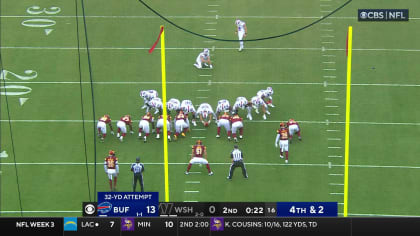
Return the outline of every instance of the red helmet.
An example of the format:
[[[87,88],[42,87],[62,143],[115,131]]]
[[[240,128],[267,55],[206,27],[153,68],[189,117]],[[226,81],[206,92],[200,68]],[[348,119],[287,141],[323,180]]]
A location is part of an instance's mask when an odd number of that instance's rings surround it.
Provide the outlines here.
[[[285,126],[284,122],[281,122],[280,125],[281,128],[284,128]]]
[[[115,155],[115,151],[114,150],[110,150],[109,153],[109,155],[113,155],[111,156]]]
[[[202,145],[202,141],[201,140],[197,140],[196,143],[198,145]]]

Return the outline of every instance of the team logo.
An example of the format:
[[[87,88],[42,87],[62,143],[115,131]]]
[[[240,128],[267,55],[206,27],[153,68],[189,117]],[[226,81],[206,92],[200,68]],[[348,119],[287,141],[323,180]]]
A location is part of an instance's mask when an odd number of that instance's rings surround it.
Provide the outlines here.
[[[211,219],[210,230],[213,231],[223,231],[224,229],[224,218],[216,218],[212,217]]]
[[[112,204],[108,202],[103,202],[99,204],[97,208],[98,212],[102,214],[105,214],[111,211],[112,207]]]
[[[82,206],[83,216],[88,217],[97,216],[97,202],[83,202]]]
[[[64,231],[77,231],[77,217],[64,217]]]
[[[134,231],[134,218],[121,218],[121,231]]]

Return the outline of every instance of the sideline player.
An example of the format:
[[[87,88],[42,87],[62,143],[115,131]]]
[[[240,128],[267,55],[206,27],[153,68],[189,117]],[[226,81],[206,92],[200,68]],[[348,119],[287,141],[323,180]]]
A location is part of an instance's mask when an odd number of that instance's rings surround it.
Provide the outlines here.
[[[199,54],[196,59],[196,63],[194,64],[193,64],[196,68],[201,69],[203,68],[203,65],[207,66],[211,69],[213,68],[212,63],[210,59],[210,54],[209,49],[205,48],[204,48],[203,52],[199,53]]]
[[[292,139],[294,134],[297,134],[298,136],[298,138],[301,142],[302,138],[300,132],[300,127],[298,123],[293,119],[289,119],[288,123],[287,124],[289,131],[289,142],[292,143]]]
[[[240,44],[239,51],[242,51],[244,48],[244,44],[242,40],[247,36],[247,27],[244,21],[237,19],[235,22],[236,27],[235,34],[237,34],[240,41]]]
[[[164,126],[163,119],[163,115],[160,115],[157,122],[156,127],[156,134],[157,132],[156,138],[159,139],[160,137],[160,131],[163,127]],[[171,116],[169,115],[167,115],[167,135],[168,141],[171,141]]]
[[[121,142],[122,142],[127,132],[126,124],[127,125],[128,125],[130,129],[130,134],[131,134],[135,133],[133,132],[131,116],[129,115],[124,115],[126,116],[121,117],[119,121],[117,123],[117,127],[118,129],[117,134],[117,138],[119,138]]]
[[[114,135],[114,133],[112,125],[110,116],[106,114],[100,118],[99,119],[97,125],[98,135],[100,138],[102,142],[103,142],[107,134],[107,129],[106,125],[108,124],[111,130],[111,135]]]
[[[205,164],[208,171],[208,175],[210,176],[214,174],[213,173],[210,168],[210,166],[207,159],[207,155],[206,146],[203,145],[201,140],[198,140],[194,146],[192,148],[192,154],[191,159],[187,167],[185,174],[188,175],[190,170],[192,166],[192,164]]]
[[[280,149],[280,158],[283,158],[283,152],[285,152],[285,163],[288,163],[288,151],[289,131],[283,122],[281,122],[280,125],[280,129],[277,130],[277,134],[275,143],[275,147],[277,148],[279,142]],[[280,144],[279,141],[279,139],[280,140]]]
[[[105,159],[104,164],[105,173],[108,175],[109,183],[111,191],[116,191],[117,175],[118,177],[119,171],[118,159],[115,155],[115,151],[111,150],[110,149],[109,154]],[[113,186],[112,182],[114,181],[114,186]]]
[[[231,118],[227,111],[223,115],[219,116],[217,123],[218,128],[217,129],[217,133],[216,138],[220,138],[220,135],[221,127],[224,127],[226,129],[229,142],[231,139],[231,131],[230,120]]]
[[[141,138],[142,134],[143,131],[144,135],[144,142],[147,142],[147,138],[150,134],[150,123],[152,126],[152,131],[154,128],[154,119],[150,112],[147,112],[142,118],[139,122],[139,133],[138,137]]]
[[[210,104],[206,103],[202,103],[198,108],[196,114],[196,118],[199,118],[202,124],[206,127],[207,127],[210,125],[211,121],[215,116],[215,114]]]
[[[237,142],[238,142],[237,135],[237,130],[239,130],[239,138],[242,139],[243,137],[243,124],[242,119],[238,114],[234,114],[231,118],[232,129],[232,133],[234,141]]]

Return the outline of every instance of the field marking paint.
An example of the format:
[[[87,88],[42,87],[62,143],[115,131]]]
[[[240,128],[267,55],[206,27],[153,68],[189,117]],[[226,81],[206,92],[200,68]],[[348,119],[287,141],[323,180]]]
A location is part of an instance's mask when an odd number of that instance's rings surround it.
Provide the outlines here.
[[[199,191],[195,190],[185,190],[184,193],[199,193]],[[190,171],[190,173],[191,173],[191,172]]]
[[[8,156],[7,152],[5,150],[0,153],[0,158],[7,158]]]
[[[59,47],[61,46],[54,47],[47,47],[25,46],[1,46],[0,49],[13,49],[36,50],[78,50],[78,47]],[[314,51],[345,51],[345,48],[330,48],[326,49],[325,47],[317,48],[258,48],[254,48],[250,47],[252,48],[247,48],[247,50],[291,50]],[[405,49],[373,48],[361,48],[359,49],[353,48],[352,51],[378,51],[401,52],[420,52],[420,49]],[[151,48],[141,47],[93,47],[89,50],[148,50]],[[166,48],[166,50],[202,50],[202,48],[191,48],[182,47],[178,48]],[[232,50],[237,51],[237,48],[215,48],[221,50]],[[84,50],[87,48],[79,48]],[[155,49],[161,49],[160,47]]]
[[[200,184],[200,181],[187,181],[184,183],[189,184]]]
[[[350,130],[350,118],[351,84],[351,73],[352,51],[352,26],[348,26],[348,36],[347,40],[348,44],[347,63],[347,75],[346,98],[346,112],[345,135],[345,151],[344,158],[345,156],[344,165],[344,174],[345,172],[344,179],[344,214],[343,212],[344,217],[348,217],[348,199],[349,169],[348,164],[349,166],[349,142],[350,134],[349,136]]]
[[[338,186],[344,186],[344,184],[340,183],[329,183],[329,185]]]
[[[341,158],[344,156],[338,155],[330,155],[327,157],[334,158]]]
[[[328,167],[328,164],[312,163],[287,163],[289,164],[283,163],[246,163],[247,165],[264,166],[283,166],[288,167],[286,166],[301,167],[320,167],[324,168]],[[373,168],[406,169],[420,169],[420,166],[393,166],[387,165],[383,166],[377,165],[349,165],[349,167],[354,168]],[[45,163],[47,162],[39,163],[34,162],[32,163],[16,163],[18,165],[35,165],[33,166],[40,165],[78,165],[82,166],[87,164],[86,162],[74,163],[67,162],[63,162]],[[180,162],[178,163],[168,163],[168,165],[182,165],[184,166],[190,164],[187,162]],[[15,165],[14,162],[2,162],[2,165],[7,166],[11,166]],[[225,163],[212,163],[212,165],[227,165],[225,166],[231,165],[231,162],[227,162]],[[152,162],[150,163],[146,162],[143,164],[152,165],[164,165],[164,163],[156,163]],[[331,167],[344,167],[344,164],[332,164]],[[128,163],[121,162],[120,165],[131,165],[132,163]],[[203,172],[188,172],[191,174],[200,174]],[[343,174],[328,174],[331,175],[343,176]],[[101,162],[96,162],[97,165],[104,164]],[[94,165],[94,163],[87,163],[89,165]],[[337,157],[343,157],[341,156],[334,156]],[[333,156],[328,156],[331,157]]]

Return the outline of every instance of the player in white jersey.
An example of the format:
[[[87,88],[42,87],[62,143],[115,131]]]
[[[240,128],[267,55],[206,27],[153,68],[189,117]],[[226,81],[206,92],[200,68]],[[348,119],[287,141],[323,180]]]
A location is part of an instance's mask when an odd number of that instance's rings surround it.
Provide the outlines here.
[[[269,113],[267,105],[262,98],[258,96],[253,96],[251,100],[253,108],[254,108],[256,113],[259,114],[259,108],[260,106],[263,113],[263,119],[266,120],[266,114],[270,115],[270,111]]]
[[[162,114],[163,104],[162,105],[162,100],[160,98],[156,97],[154,98],[147,103],[147,104],[149,108],[148,110],[147,108],[147,113],[149,109],[152,108],[156,111],[155,112],[154,114],[158,114],[156,113]]]
[[[236,27],[235,34],[237,34],[240,41],[240,44],[239,51],[242,51],[244,47],[244,44],[242,40],[247,36],[247,27],[244,21],[237,19],[235,22]]]
[[[198,108],[196,114],[196,118],[199,118],[203,125],[207,127],[211,122],[212,118],[216,117],[215,116],[215,114],[210,104],[206,103],[202,103]]]
[[[225,99],[221,99],[223,100],[219,100],[218,103],[216,110],[216,116],[218,117],[221,113],[228,112],[229,112],[231,108],[230,105],[229,101]]]
[[[144,100],[144,104],[141,109],[145,109],[146,107],[146,112],[148,112],[150,108],[148,105],[148,102],[152,100],[154,98],[158,97],[158,94],[156,90],[143,90],[141,91],[140,92],[140,98],[141,96]]]
[[[203,68],[203,65],[210,67],[211,69],[213,68],[212,63],[210,59],[210,54],[209,49],[205,48],[197,57],[196,59],[196,63],[194,65],[196,68],[201,69]]]
[[[232,115],[234,114],[238,114],[238,112],[239,108],[243,110],[246,108],[247,110],[247,118],[250,120],[252,120],[252,117],[251,113],[252,109],[251,106],[251,102],[250,102],[244,97],[237,97],[235,103],[232,108]]]
[[[184,114],[187,115],[191,113],[192,115],[192,122],[194,126],[196,126],[196,122],[194,118],[195,116],[196,111],[194,106],[191,100],[182,100],[180,108],[183,110]],[[189,127],[189,121],[190,120],[186,119],[187,126]]]
[[[167,107],[168,113],[172,111],[177,111],[181,108],[180,107],[181,104],[179,100],[175,98],[171,98],[167,103]]]
[[[274,92],[273,91],[272,87],[267,87],[267,89],[260,90],[257,92],[257,96],[261,97],[266,103],[268,106],[275,107],[272,103],[272,96]],[[265,101],[266,98],[268,98],[268,101]]]

